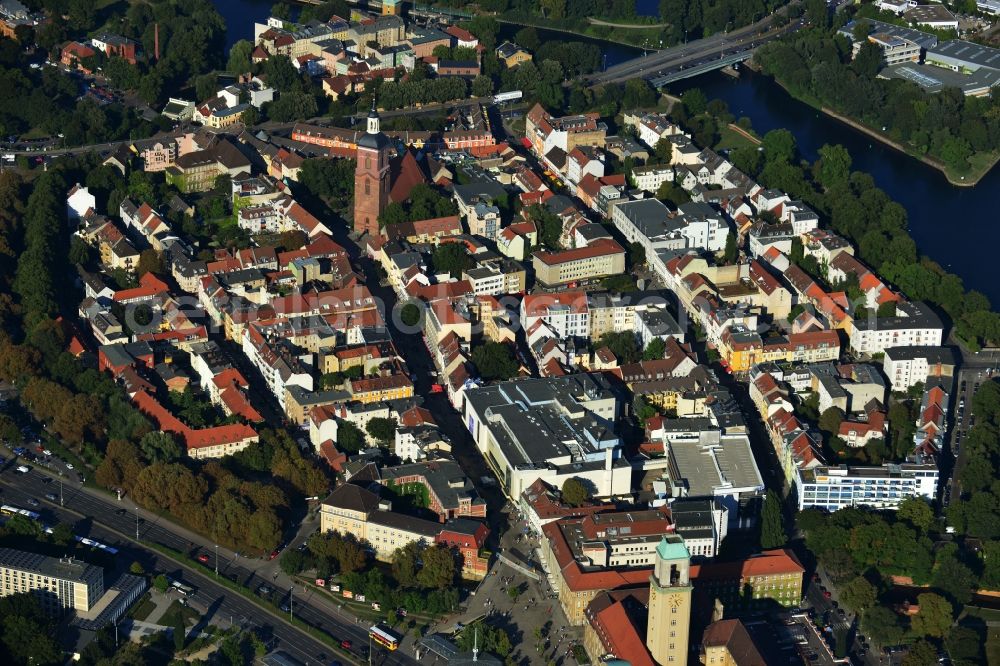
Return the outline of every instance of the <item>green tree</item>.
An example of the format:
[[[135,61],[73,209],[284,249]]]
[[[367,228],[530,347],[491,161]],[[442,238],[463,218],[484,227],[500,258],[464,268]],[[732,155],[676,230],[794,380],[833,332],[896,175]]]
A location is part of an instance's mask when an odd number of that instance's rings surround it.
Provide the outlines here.
[[[672,181],[666,181],[661,184],[656,193],[656,198],[667,203],[672,204],[674,208],[689,202],[691,199],[690,195],[681,187]]]
[[[339,421],[337,425],[337,444],[340,449],[348,453],[356,453],[366,446],[364,432],[360,430],[357,426],[348,421]]]
[[[689,116],[697,116],[706,112],[708,101],[703,91],[698,88],[693,88],[681,94],[681,101],[685,110]]]
[[[851,157],[847,150],[841,145],[832,145],[824,144],[819,150],[820,159],[818,163],[817,174],[821,183],[828,188],[846,182],[850,175]]]
[[[857,613],[861,613],[874,606],[877,600],[877,589],[867,579],[862,576],[858,576],[842,589],[841,596],[844,604],[849,608]]]
[[[460,278],[463,271],[472,267],[474,263],[463,243],[441,243],[435,249],[431,258],[433,269],[436,273],[448,273],[455,278]]]
[[[643,352],[643,360],[658,360],[664,358],[666,345],[663,339],[659,338],[653,338]]]
[[[479,75],[473,80],[471,90],[473,96],[478,97],[485,97],[493,94],[493,82],[490,77],[483,75]]]
[[[951,628],[944,640],[944,646],[953,661],[962,664],[978,664],[983,663],[983,637],[973,628],[957,625]]]
[[[252,65],[251,56],[253,49],[253,44],[248,40],[243,39],[235,42],[230,49],[227,65],[227,71],[233,74],[239,74],[251,71]]]
[[[934,514],[933,510],[930,506],[923,498],[914,496],[903,500],[900,504],[896,515],[898,519],[907,522],[925,534],[934,522]]]
[[[150,432],[143,436],[139,443],[139,449],[148,462],[171,462],[180,459],[184,454],[184,449],[172,433],[163,432]]]
[[[417,305],[413,303],[407,303],[400,309],[400,319],[402,323],[408,326],[415,326],[419,323],[421,316],[421,308]]]
[[[455,556],[449,548],[441,543],[427,548],[421,554],[422,565],[417,575],[418,582],[425,588],[442,589],[453,586],[456,573]]]
[[[787,542],[787,537],[783,522],[781,501],[776,491],[770,491],[766,494],[763,504],[761,519],[761,531],[760,540],[762,549],[773,549],[783,547]]]
[[[471,358],[481,378],[488,381],[493,380],[507,380],[517,376],[520,370],[520,366],[510,346],[506,344],[491,341],[487,341],[474,348]]]
[[[646,261],[645,249],[639,242],[633,242],[628,245],[630,267],[636,268],[645,265]]]
[[[673,144],[668,138],[660,138],[655,145],[650,159],[650,163],[657,164],[671,164],[673,156]]]
[[[918,636],[928,636],[936,638],[941,638],[947,635],[952,625],[954,609],[949,601],[940,595],[933,593],[923,593],[917,596],[917,602],[919,606],[919,612],[911,618],[911,630]]]
[[[162,593],[166,592],[170,585],[169,581],[166,576],[162,574],[159,574],[153,578],[153,587],[158,591]]]
[[[391,418],[378,417],[370,419],[366,427],[368,434],[374,439],[380,442],[387,443],[393,440],[397,424],[395,419]]]
[[[873,606],[862,617],[860,624],[873,643],[880,646],[888,646],[897,645],[902,639],[904,633],[899,616],[891,610],[883,606]]]
[[[818,425],[821,430],[831,434],[836,434],[839,430],[841,424],[844,419],[844,412],[840,408],[834,407],[830,407],[819,416]]]
[[[921,640],[912,644],[906,654],[902,659],[901,666],[934,666],[939,663],[938,658],[938,652],[936,646],[925,640]]]
[[[723,253],[723,261],[727,266],[735,263],[738,257],[739,248],[738,247],[736,234],[731,230],[727,235],[725,247]]]
[[[401,587],[414,587],[417,583],[418,559],[420,554],[419,544],[414,541],[404,546],[396,549],[393,554],[392,559],[392,570],[393,576]]]
[[[588,503],[591,496],[591,491],[586,483],[576,477],[571,477],[564,482],[561,491],[561,498],[567,505],[578,507]]]
[[[791,132],[785,129],[777,129],[769,131],[765,134],[762,140],[762,146],[764,155],[767,162],[783,161],[789,163],[794,159],[797,153],[796,141]]]
[[[294,549],[287,549],[282,555],[279,561],[279,565],[283,572],[290,576],[294,576],[298,574],[304,569],[305,563],[305,556],[301,551]]]
[[[615,355],[620,363],[631,363],[637,361],[641,356],[641,352],[638,347],[635,334],[629,331],[621,332],[610,332],[601,336],[598,341],[596,347],[607,346]]]

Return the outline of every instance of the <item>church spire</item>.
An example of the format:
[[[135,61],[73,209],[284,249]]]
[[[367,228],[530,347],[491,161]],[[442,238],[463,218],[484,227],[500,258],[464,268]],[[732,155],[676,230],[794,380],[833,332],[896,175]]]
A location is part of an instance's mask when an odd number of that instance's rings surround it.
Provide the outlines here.
[[[380,119],[376,107],[376,101],[373,93],[372,100],[372,105],[371,110],[368,116],[367,125],[367,134],[380,134]]]

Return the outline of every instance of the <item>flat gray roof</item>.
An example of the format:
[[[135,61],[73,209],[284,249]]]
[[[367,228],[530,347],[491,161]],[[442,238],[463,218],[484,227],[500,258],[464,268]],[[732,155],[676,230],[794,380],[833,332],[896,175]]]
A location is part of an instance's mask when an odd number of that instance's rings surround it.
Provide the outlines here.
[[[872,19],[859,19],[867,22],[871,27],[871,32],[878,32],[903,38],[918,44],[921,48],[928,49],[938,43],[937,37],[933,34]],[[853,28],[857,21],[851,21],[838,31],[843,34],[853,41]]]
[[[1000,70],[1000,49],[993,48],[962,40],[955,39],[942,42],[927,50],[928,57],[941,57],[978,67],[986,67],[996,70]]]
[[[689,497],[708,497],[727,494],[726,489],[762,489],[764,485],[752,453],[748,439],[744,437],[723,437],[720,444],[708,444],[683,442],[669,444],[672,472],[676,476],[675,481],[683,481],[687,487]]]
[[[0,565],[10,568],[28,572],[38,573],[44,576],[80,582],[85,582],[95,571],[103,575],[103,570],[93,565],[71,558],[63,559],[55,558],[35,553],[7,548],[0,548]]]

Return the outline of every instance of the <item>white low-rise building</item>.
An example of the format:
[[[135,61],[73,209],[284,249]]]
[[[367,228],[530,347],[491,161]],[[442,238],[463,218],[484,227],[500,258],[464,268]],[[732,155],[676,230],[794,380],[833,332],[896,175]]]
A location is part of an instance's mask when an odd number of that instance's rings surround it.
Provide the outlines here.
[[[821,466],[796,471],[797,494],[799,499],[799,510],[814,508],[835,511],[841,508],[863,506],[878,509],[897,509],[901,502],[910,497],[921,497],[931,501],[935,498],[939,479],[939,470],[935,464],[921,464],[903,463],[869,467]]]

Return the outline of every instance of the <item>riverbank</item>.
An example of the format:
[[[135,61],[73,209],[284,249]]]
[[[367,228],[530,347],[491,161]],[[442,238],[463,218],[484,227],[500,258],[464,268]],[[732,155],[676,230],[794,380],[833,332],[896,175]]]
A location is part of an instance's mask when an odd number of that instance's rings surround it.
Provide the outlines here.
[[[930,157],[923,155],[916,155],[905,146],[895,141],[883,133],[860,122],[838,113],[826,107],[819,107],[820,111],[840,122],[879,141],[888,146],[942,172],[950,184],[959,187],[974,187],[1000,160],[1000,153],[989,154],[975,153],[970,158],[970,171],[966,174],[960,174],[946,165]]]
[[[631,27],[615,27],[593,23],[588,23],[588,29],[583,31],[575,29],[555,27],[539,18],[516,18],[497,15],[495,17],[499,23],[515,26],[535,28],[541,30],[574,36],[580,39],[599,41],[631,49],[642,50],[644,43],[660,43],[660,36],[664,28],[638,25]],[[611,30],[611,35],[598,34],[605,30]],[[655,51],[659,49],[646,47],[644,51]]]
[[[929,156],[916,154],[906,146],[896,141],[884,133],[861,122],[821,105],[817,101],[794,94],[781,80],[775,77],[769,77],[789,96],[821,112],[839,122],[876,140],[889,147],[941,172],[951,186],[973,188],[985,177],[1000,160],[1000,151],[991,154],[975,153],[969,158],[970,168],[968,172],[960,172]]]

